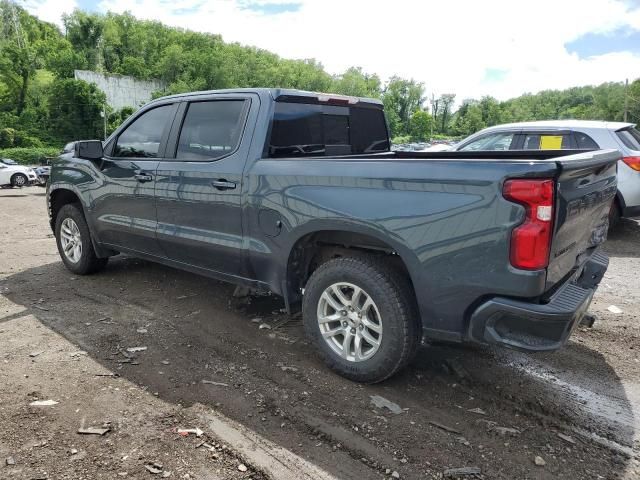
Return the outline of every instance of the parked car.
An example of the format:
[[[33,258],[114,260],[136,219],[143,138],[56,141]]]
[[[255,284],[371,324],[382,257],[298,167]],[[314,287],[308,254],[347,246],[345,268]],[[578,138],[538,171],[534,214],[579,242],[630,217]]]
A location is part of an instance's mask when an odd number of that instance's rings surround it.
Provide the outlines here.
[[[452,150],[452,146],[446,143],[435,143],[426,148],[425,151],[430,152],[443,152]]]
[[[381,101],[280,89],[239,89],[174,95],[155,100],[132,115],[105,141],[77,141],[73,153],[63,154],[53,165],[47,191],[48,211],[62,261],[75,274],[89,274],[106,266],[109,257],[122,252],[185,270],[282,295],[288,312],[302,308],[305,329],[330,368],[344,376],[362,382],[378,382],[392,375],[409,362],[423,340],[489,343],[530,351],[560,349],[580,321],[609,262],[599,247],[606,238],[607,215],[616,191],[617,151],[441,152],[392,152]]]
[[[32,168],[20,165],[12,159],[2,158],[0,161],[0,186],[5,187],[22,187],[30,185],[37,182],[37,176]]]
[[[48,181],[50,174],[51,167],[49,166],[40,166],[38,167],[34,167],[34,170],[37,176],[38,180],[38,184],[41,186],[45,186],[47,181]]]
[[[575,120],[559,120],[555,121],[542,121],[506,124],[487,128],[465,139],[455,147],[455,151],[518,150],[538,150],[547,148],[574,149],[618,149],[622,154],[622,158],[618,165],[618,191],[611,210],[610,221],[613,226],[620,217],[640,217],[640,133],[633,123]]]
[[[66,153],[70,153],[74,151],[75,141],[73,142],[69,142],[63,147],[62,154]]]

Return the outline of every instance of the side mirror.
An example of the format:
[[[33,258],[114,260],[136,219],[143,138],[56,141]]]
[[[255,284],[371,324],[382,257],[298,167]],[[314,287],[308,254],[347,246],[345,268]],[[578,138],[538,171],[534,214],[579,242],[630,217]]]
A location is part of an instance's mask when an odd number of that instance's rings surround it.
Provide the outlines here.
[[[101,160],[104,154],[102,142],[99,140],[88,140],[84,141],[77,141],[74,146],[74,156],[78,158],[90,160]]]

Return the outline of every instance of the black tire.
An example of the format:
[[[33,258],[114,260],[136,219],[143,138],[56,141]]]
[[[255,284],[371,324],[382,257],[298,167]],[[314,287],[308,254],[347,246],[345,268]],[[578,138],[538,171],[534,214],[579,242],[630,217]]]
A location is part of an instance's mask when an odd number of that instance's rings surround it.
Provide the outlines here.
[[[11,178],[11,185],[14,187],[18,187],[20,188],[28,185],[28,180],[27,176],[21,173],[15,173]]]
[[[615,229],[619,223],[621,218],[621,212],[620,207],[617,200],[614,201],[611,206],[609,214],[609,232]]]
[[[81,208],[78,204],[67,204],[60,209],[56,217],[55,232],[57,246],[61,258],[66,267],[72,272],[79,275],[84,275],[96,272],[104,268],[108,262],[108,258],[99,258],[96,256],[93,244],[88,227]],[[82,253],[78,262],[73,262],[68,258],[64,252],[61,241],[61,232],[62,224],[66,218],[72,219],[78,227],[82,244]]]
[[[303,302],[303,320],[306,332],[317,348],[329,368],[350,380],[366,383],[377,383],[389,378],[408,364],[414,356],[421,341],[417,310],[409,281],[402,276],[389,264],[374,257],[362,256],[336,258],[328,261],[316,269],[306,284]],[[347,282],[363,289],[375,303],[380,313],[380,322],[383,329],[378,350],[368,359],[356,362],[345,359],[335,352],[323,337],[318,322],[318,306],[323,292],[332,285],[341,282]]]

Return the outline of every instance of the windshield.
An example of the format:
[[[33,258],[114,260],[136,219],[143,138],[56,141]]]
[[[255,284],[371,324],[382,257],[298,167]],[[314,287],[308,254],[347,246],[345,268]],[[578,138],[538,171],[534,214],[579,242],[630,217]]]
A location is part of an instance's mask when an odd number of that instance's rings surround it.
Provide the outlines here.
[[[640,151],[640,133],[637,129],[632,127],[629,127],[622,130],[617,131],[616,133],[618,137],[623,143],[626,147],[632,150],[636,151]]]
[[[17,165],[19,164],[15,161],[10,159],[0,159],[0,162],[5,164],[8,165]]]

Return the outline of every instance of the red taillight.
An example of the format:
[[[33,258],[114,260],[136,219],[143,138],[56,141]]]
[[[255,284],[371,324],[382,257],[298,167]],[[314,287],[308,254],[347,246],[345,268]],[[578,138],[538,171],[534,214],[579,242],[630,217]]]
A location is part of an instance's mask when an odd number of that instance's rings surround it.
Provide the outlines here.
[[[508,200],[523,205],[526,211],[524,222],[513,229],[511,238],[510,253],[510,262],[516,268],[532,270],[541,269],[548,266],[553,224],[554,180],[518,179],[505,181],[503,189],[503,196]]]
[[[640,171],[640,157],[636,156],[632,156],[628,157],[623,157],[623,162],[631,168],[636,171]]]

